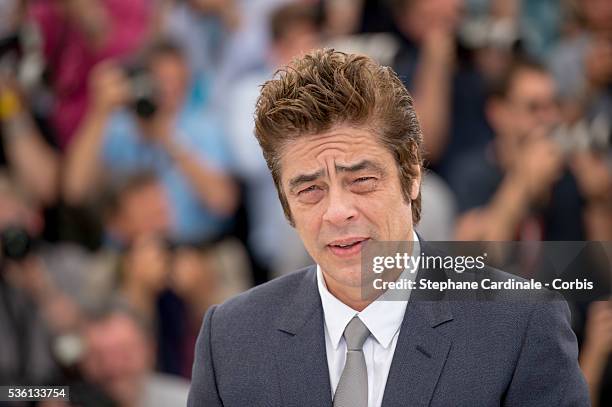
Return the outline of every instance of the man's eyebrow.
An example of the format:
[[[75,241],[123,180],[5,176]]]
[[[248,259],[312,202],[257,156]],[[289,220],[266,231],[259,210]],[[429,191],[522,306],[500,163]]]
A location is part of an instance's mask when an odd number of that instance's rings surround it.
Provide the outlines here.
[[[325,170],[321,169],[313,173],[307,174],[301,174],[295,177],[290,180],[289,185],[291,190],[295,189],[298,186],[305,183],[314,181],[315,180],[323,176],[324,175],[324,171]]]
[[[348,166],[336,165],[335,167],[337,172],[357,172],[363,170],[373,170],[380,174],[384,173],[383,168],[378,164],[368,160],[364,160],[353,165]]]

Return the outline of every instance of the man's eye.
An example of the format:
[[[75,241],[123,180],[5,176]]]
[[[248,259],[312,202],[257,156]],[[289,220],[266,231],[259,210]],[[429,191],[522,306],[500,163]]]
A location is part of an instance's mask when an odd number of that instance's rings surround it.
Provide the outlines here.
[[[375,180],[375,178],[373,177],[361,177],[354,180],[355,183],[362,183]]]
[[[373,191],[376,187],[377,183],[377,179],[374,177],[361,177],[354,179],[351,185],[351,190],[356,193],[365,193]]]
[[[310,186],[301,190],[296,194],[300,202],[307,204],[314,204],[320,201],[324,195],[323,189],[319,186],[315,185]]]
[[[319,189],[316,185],[313,185],[298,192],[298,195],[300,195],[315,191]]]

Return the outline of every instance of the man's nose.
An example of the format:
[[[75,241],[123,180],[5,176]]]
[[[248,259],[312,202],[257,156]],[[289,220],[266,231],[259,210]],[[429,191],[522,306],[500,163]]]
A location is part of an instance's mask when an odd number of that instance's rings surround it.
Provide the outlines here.
[[[323,216],[323,221],[338,226],[342,226],[356,218],[358,213],[354,205],[350,192],[346,191],[341,188],[331,188],[328,197],[328,204],[325,212]]]

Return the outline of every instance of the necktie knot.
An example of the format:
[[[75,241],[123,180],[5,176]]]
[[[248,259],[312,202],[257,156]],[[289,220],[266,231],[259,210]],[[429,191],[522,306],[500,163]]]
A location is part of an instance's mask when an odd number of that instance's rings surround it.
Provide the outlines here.
[[[364,343],[367,338],[370,334],[370,332],[363,322],[356,315],[347,325],[344,331],[344,337],[347,344],[347,349],[353,351],[361,351]]]

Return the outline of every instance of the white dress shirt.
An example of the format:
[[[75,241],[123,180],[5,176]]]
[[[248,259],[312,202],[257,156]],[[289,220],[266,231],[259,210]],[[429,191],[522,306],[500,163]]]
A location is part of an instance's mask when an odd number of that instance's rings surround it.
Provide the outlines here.
[[[384,301],[384,294],[360,312],[353,309],[339,300],[328,291],[321,269],[317,264],[317,280],[319,293],[321,298],[325,322],[324,326],[327,357],[332,395],[335,393],[346,359],[346,342],[343,336],[344,330],[351,319],[357,315],[367,327],[371,334],[366,340],[363,346],[363,351],[367,368],[368,384],[368,407],[381,407],[386,383],[410,293],[406,290],[405,300]],[[413,256],[419,255],[420,247],[417,235],[413,231]],[[415,278],[417,273],[403,273],[402,278]]]

